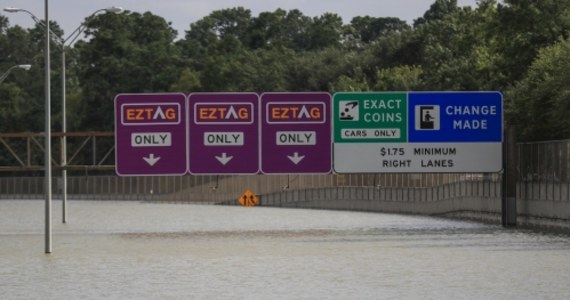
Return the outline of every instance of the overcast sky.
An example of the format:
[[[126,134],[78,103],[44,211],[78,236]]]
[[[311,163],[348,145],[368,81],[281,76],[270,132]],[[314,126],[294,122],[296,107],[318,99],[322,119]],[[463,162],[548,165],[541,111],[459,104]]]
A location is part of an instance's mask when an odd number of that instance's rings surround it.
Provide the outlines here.
[[[298,9],[305,15],[310,17],[319,16],[326,12],[335,13],[342,17],[344,23],[349,23],[354,16],[390,17],[397,17],[406,21],[411,24],[414,19],[421,17],[435,0],[233,0],[98,0],[94,1],[76,0],[50,0],[49,5],[49,12],[50,20],[55,20],[64,30],[66,36],[76,29],[84,19],[98,9],[114,6],[122,7],[126,10],[143,13],[149,11],[171,22],[174,29],[178,31],[179,37],[183,37],[190,24],[201,19],[216,10],[241,6],[252,11],[252,16],[257,16],[260,12],[275,11],[278,7],[286,10]],[[10,7],[22,8],[30,11],[43,21],[45,17],[45,1],[39,0],[0,0],[1,8]],[[9,13],[2,11],[1,13],[9,18],[10,25],[19,25],[26,28],[33,27],[33,22],[29,16],[24,13]],[[458,0],[459,6],[476,6],[477,0]]]

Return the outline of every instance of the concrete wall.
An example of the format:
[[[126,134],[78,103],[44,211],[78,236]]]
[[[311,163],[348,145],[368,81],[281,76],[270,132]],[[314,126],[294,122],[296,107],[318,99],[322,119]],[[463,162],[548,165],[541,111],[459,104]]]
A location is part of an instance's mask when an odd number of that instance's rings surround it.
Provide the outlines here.
[[[481,183],[467,182],[460,182],[442,186],[427,188],[401,188],[347,187],[325,188],[302,190],[282,191],[259,196],[261,206],[315,209],[347,210],[358,211],[394,213],[449,216],[497,223],[501,223],[501,193],[500,184],[496,182]],[[570,201],[539,200],[517,199],[517,225],[522,226],[552,227],[562,229],[570,229]]]
[[[393,188],[371,187],[342,187],[284,191],[272,193],[260,196],[260,206],[299,208],[344,210],[431,215],[450,215],[496,222],[500,221],[501,209],[501,191],[499,182],[457,182],[441,186],[425,188]]]
[[[517,186],[517,217],[519,225],[537,225],[559,227],[570,228],[570,184],[566,182],[551,183],[547,182],[537,183],[539,182],[519,182]]]
[[[126,177],[108,176],[85,176],[69,178],[69,200],[123,200],[146,201],[183,202],[202,204],[223,204],[238,205],[237,199],[248,188],[260,197],[260,205],[265,206],[317,209],[350,210],[376,212],[453,216],[501,223],[502,180],[500,175],[466,174],[390,174],[384,175],[362,174],[351,175],[245,176]],[[517,220],[519,225],[537,225],[570,228],[570,186],[568,182],[535,179],[517,183]],[[42,199],[43,178],[39,177],[17,178],[0,178],[0,198],[11,199]],[[58,199],[60,190],[57,177],[54,181],[54,199]]]

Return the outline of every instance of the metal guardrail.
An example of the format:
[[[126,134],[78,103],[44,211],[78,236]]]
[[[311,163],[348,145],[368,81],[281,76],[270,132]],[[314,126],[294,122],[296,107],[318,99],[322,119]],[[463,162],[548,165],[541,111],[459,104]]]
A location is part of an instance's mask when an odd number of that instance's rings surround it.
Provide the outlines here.
[[[522,143],[518,145],[518,177],[517,198],[523,200],[570,201],[570,140],[554,141],[530,143]]]
[[[333,187],[374,187],[378,189],[403,188],[429,188],[454,184],[461,182],[469,182],[474,184],[472,190],[480,191],[479,195],[500,195],[500,186],[501,176],[497,174],[352,174],[348,175],[268,175],[232,176],[181,176],[120,177],[113,175],[95,176],[91,175],[77,176],[68,176],[68,194],[70,199],[129,200],[146,200],[192,202],[208,203],[237,199],[247,188],[259,195],[282,191],[310,189]],[[0,178],[0,198],[33,199],[42,198],[44,179],[40,177],[8,177]],[[62,181],[56,177],[53,181],[54,200],[61,192]]]
[[[68,176],[68,193],[72,199],[158,200],[165,201],[215,202],[238,198],[245,189],[250,189],[255,193],[260,195],[284,190],[309,189],[328,187],[365,187],[388,188],[408,187],[413,188],[430,188],[460,182],[471,182],[479,195],[485,195],[497,192],[496,183],[501,181],[501,174],[389,174],[305,175],[198,176],[160,177],[156,176],[142,177],[120,177],[113,175],[94,175],[90,168],[96,167],[102,159],[108,160],[108,154],[100,153],[88,164],[82,167],[76,165],[78,170],[84,170],[83,175]],[[526,200],[570,201],[570,140],[546,142],[518,144],[517,149],[518,162],[517,199]],[[38,173],[38,177],[28,176],[20,176],[0,177],[0,198],[43,198],[43,175]],[[89,142],[94,143],[99,135],[95,134],[91,137],[82,135],[84,147],[77,143],[76,152],[84,148]],[[61,189],[61,182],[55,172],[52,188],[56,198]],[[102,138],[108,138],[110,134],[106,133]],[[29,143],[34,143],[32,134]],[[9,137],[0,135],[0,139]]]

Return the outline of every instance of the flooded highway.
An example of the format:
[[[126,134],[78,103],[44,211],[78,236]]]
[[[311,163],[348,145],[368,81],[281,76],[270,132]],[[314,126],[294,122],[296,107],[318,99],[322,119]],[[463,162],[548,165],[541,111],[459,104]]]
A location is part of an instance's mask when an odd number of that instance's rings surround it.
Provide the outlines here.
[[[0,200],[0,293],[3,299],[565,299],[570,293],[570,239],[568,235],[503,228],[496,225],[429,217],[391,214],[273,208],[151,203],[115,201],[69,201],[68,224],[61,224],[60,201],[53,201],[53,254],[44,254],[44,202],[40,200]]]

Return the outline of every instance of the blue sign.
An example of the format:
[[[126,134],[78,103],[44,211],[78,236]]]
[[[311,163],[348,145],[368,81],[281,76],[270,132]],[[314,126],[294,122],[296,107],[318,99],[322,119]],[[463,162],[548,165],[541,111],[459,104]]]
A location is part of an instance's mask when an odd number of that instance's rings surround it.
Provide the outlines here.
[[[410,92],[408,98],[408,122],[409,134],[408,139],[409,143],[420,142],[503,142],[503,115],[502,94],[498,92]]]

